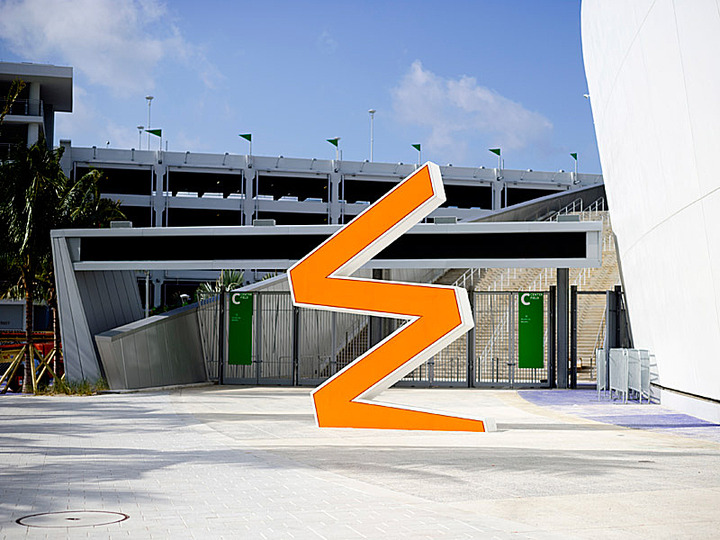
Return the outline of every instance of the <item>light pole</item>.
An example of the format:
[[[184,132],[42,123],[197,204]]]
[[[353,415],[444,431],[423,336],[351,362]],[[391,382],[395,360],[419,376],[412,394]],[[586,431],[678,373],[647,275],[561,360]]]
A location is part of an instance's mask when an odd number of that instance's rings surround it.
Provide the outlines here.
[[[139,139],[138,150],[141,150],[142,148],[142,142],[141,140],[142,132],[145,126],[139,125],[137,126]]]
[[[147,129],[149,130],[151,127],[151,105],[152,101],[155,97],[151,95],[147,95],[145,99],[147,100],[148,106],[148,114]],[[147,148],[149,151],[149,137],[150,135],[148,133],[147,140]]]
[[[374,136],[374,116],[377,110],[373,109],[369,109],[368,112],[370,116],[370,162],[373,162],[373,156]]]

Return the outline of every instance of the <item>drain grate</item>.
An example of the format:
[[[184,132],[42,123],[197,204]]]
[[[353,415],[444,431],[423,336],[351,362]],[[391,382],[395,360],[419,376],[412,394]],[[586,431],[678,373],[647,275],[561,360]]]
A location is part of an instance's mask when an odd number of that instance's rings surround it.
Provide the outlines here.
[[[16,520],[18,524],[29,527],[48,528],[68,528],[93,527],[114,524],[129,519],[127,514],[117,512],[84,510],[69,511],[51,512],[34,514],[22,517]]]

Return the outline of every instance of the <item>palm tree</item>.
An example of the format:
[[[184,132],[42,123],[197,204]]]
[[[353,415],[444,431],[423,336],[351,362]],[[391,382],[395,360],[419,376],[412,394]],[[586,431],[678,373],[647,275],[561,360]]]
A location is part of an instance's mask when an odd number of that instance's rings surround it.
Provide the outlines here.
[[[92,171],[74,182],[67,178],[60,167],[62,149],[50,150],[42,137],[28,149],[20,145],[12,147],[10,159],[0,166],[0,229],[5,228],[7,232],[6,242],[0,244],[0,261],[8,275],[14,275],[18,278],[14,289],[23,293],[25,301],[26,329],[26,346],[23,386],[22,392],[28,392],[31,379],[33,312],[33,302],[39,294],[46,300],[52,312],[55,350],[59,351],[59,328],[57,312],[57,299],[51,253],[50,230],[61,228],[99,227],[108,224],[111,220],[125,217],[119,209],[119,203],[101,198],[98,186],[100,171]]]
[[[5,116],[10,113],[14,104],[22,91],[25,87],[26,83],[19,79],[15,79],[11,84],[7,95],[0,109],[0,127],[4,122]]]
[[[236,270],[222,270],[218,278],[215,283],[205,282],[200,285],[196,291],[196,296],[200,299],[216,295],[222,291],[228,292],[240,287],[243,285],[244,273]]]
[[[16,145],[11,148],[10,157],[0,168],[0,221],[7,234],[2,246],[1,259],[17,272],[19,288],[24,292],[26,325],[25,336],[26,341],[23,392],[28,392],[31,376],[31,363],[34,359],[32,354],[33,302],[35,294],[36,276],[42,260],[50,251],[50,231],[57,222],[59,193],[65,177],[59,165],[59,153],[48,148],[42,136],[37,143],[28,148],[23,145]]]
[[[108,226],[111,221],[125,219],[125,216],[119,208],[120,202],[102,198],[99,188],[99,183],[102,177],[101,172],[97,170],[91,170],[76,181],[72,181],[66,177],[63,178],[63,184],[59,194],[58,211],[54,228],[95,228]],[[45,299],[51,311],[53,331],[53,349],[57,354],[60,350],[60,331],[54,268],[50,252],[44,260],[43,270],[38,276],[38,280],[43,286]]]

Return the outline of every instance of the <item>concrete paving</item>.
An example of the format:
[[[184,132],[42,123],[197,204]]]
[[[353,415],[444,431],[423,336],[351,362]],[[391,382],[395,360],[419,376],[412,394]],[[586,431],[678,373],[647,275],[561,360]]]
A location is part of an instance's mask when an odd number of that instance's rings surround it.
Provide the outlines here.
[[[588,394],[547,393],[477,390],[393,389],[380,396],[385,401],[496,418],[499,431],[487,434],[335,429],[316,429],[308,388],[204,387],[161,392],[85,397],[0,397],[0,538],[378,538],[623,538],[629,535],[662,538],[720,538],[720,427],[671,417],[673,413],[655,405],[623,405],[591,402]],[[644,419],[631,428],[621,425],[635,413]],[[55,512],[22,520],[23,516]]]

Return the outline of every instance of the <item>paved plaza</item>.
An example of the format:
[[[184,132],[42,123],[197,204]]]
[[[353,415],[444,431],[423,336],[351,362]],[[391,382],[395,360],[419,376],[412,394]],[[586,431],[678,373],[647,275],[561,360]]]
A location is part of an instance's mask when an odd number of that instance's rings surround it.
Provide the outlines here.
[[[720,427],[652,405],[598,402],[594,392],[443,389],[393,389],[380,396],[385,401],[496,418],[497,433],[446,433],[315,428],[309,388],[201,387],[168,391],[76,397],[1,396],[0,538],[299,538],[303,539],[488,538],[692,538],[720,538]]]

